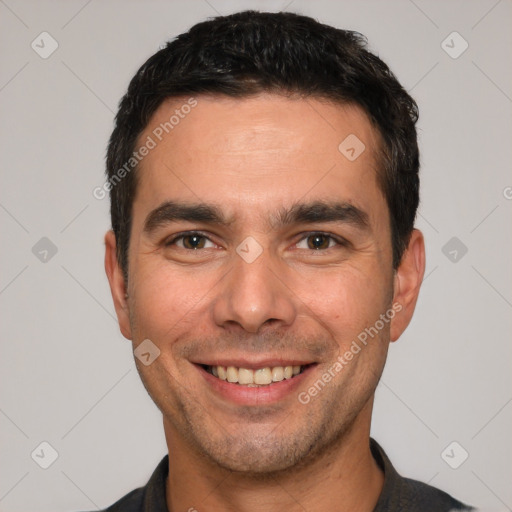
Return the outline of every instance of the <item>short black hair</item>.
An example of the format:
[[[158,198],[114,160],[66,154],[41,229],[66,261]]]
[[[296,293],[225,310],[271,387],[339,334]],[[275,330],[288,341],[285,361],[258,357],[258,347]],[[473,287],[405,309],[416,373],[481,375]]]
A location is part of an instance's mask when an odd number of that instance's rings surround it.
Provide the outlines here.
[[[221,16],[199,23],[169,42],[142,65],[130,82],[127,93],[121,100],[107,151],[106,170],[111,202],[111,221],[117,244],[117,258],[126,280],[128,275],[128,254],[133,204],[136,192],[137,172],[135,164],[132,172],[126,172],[126,163],[132,160],[137,140],[160,105],[168,98],[190,95],[213,94],[242,98],[265,92],[319,98],[362,107],[383,142],[379,152],[378,183],[386,199],[390,215],[394,270],[398,267],[412,232],[419,200],[419,154],[415,127],[418,117],[417,104],[404,89],[384,62],[368,50],[366,38],[357,32],[338,29],[305,16],[287,12],[274,13],[251,11],[244,11],[226,16]],[[121,180],[119,172],[124,167]]]

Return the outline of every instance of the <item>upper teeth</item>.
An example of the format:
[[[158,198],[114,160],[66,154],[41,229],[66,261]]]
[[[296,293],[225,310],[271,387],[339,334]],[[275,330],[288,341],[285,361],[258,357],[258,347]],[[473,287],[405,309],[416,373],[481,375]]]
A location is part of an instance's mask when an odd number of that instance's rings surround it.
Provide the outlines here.
[[[273,382],[278,382],[284,379],[288,379],[300,373],[302,366],[287,366],[267,367],[254,370],[243,368],[239,368],[232,366],[225,367],[223,366],[211,366],[209,368],[212,374],[222,380],[226,380],[231,383],[237,383],[243,385],[267,385]]]

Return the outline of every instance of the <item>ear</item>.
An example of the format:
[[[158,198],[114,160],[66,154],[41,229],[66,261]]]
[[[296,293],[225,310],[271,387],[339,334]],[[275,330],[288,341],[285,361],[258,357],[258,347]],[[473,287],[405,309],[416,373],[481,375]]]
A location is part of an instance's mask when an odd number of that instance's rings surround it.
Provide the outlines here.
[[[425,250],[423,234],[419,230],[413,229],[408,246],[402,257],[401,262],[395,274],[394,281],[394,286],[393,309],[397,312],[391,322],[391,328],[390,333],[391,341],[396,341],[402,334],[412,319],[423,278],[425,269]]]
[[[118,263],[116,252],[116,241],[114,233],[111,229],[105,236],[105,269],[109,282],[111,292],[119,324],[121,332],[125,338],[132,340],[131,332],[129,310],[127,298],[127,292],[122,271]]]

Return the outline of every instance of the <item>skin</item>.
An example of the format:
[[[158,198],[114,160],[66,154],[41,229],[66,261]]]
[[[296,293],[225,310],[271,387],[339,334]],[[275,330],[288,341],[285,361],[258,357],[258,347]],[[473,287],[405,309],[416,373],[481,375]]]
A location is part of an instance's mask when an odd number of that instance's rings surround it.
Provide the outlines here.
[[[268,511],[373,510],[382,489],[383,477],[368,448],[374,392],[386,361],[389,343],[399,338],[413,315],[425,267],[423,234],[415,229],[398,270],[393,271],[389,210],[377,182],[379,136],[360,108],[323,101],[264,94],[246,99],[199,96],[197,106],[144,158],[138,171],[139,182],[133,208],[127,286],[117,261],[115,236],[107,232],[105,264],[121,331],[136,346],[148,338],[160,349],[160,356],[148,367],[135,360],[144,385],[162,413],[170,460],[166,497],[169,511]],[[269,356],[315,363],[301,379],[299,387],[273,403],[238,404],[218,393],[194,363],[241,358],[256,360]],[[278,209],[313,200],[345,201],[367,213],[368,223],[366,230],[347,222],[302,223],[271,227],[270,218]],[[233,221],[227,226],[194,221],[170,222],[147,234],[143,225],[150,212],[167,200],[214,203]],[[395,304],[402,309],[307,405],[298,402],[297,394],[310,388],[365,329]],[[162,104],[139,139],[141,143],[187,99],[171,99]],[[356,134],[367,149],[352,163],[337,148],[349,134]],[[235,250],[250,235],[264,250],[254,262],[248,264]],[[165,245],[178,233],[197,230],[209,239],[200,239],[203,249],[190,249],[190,238]],[[345,246],[326,237],[320,250],[309,245],[317,231],[345,239]]]

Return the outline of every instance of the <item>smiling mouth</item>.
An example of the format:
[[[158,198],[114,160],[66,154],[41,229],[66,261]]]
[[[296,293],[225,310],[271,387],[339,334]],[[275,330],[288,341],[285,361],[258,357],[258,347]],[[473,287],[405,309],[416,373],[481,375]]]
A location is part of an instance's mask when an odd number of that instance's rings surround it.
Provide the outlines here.
[[[308,367],[312,365],[307,365],[298,366],[286,366],[266,367],[253,370],[241,367],[227,366],[219,366],[201,365],[206,371],[218,379],[243,386],[252,387],[258,387],[269,386],[273,384],[284,380],[291,379],[302,373]]]

